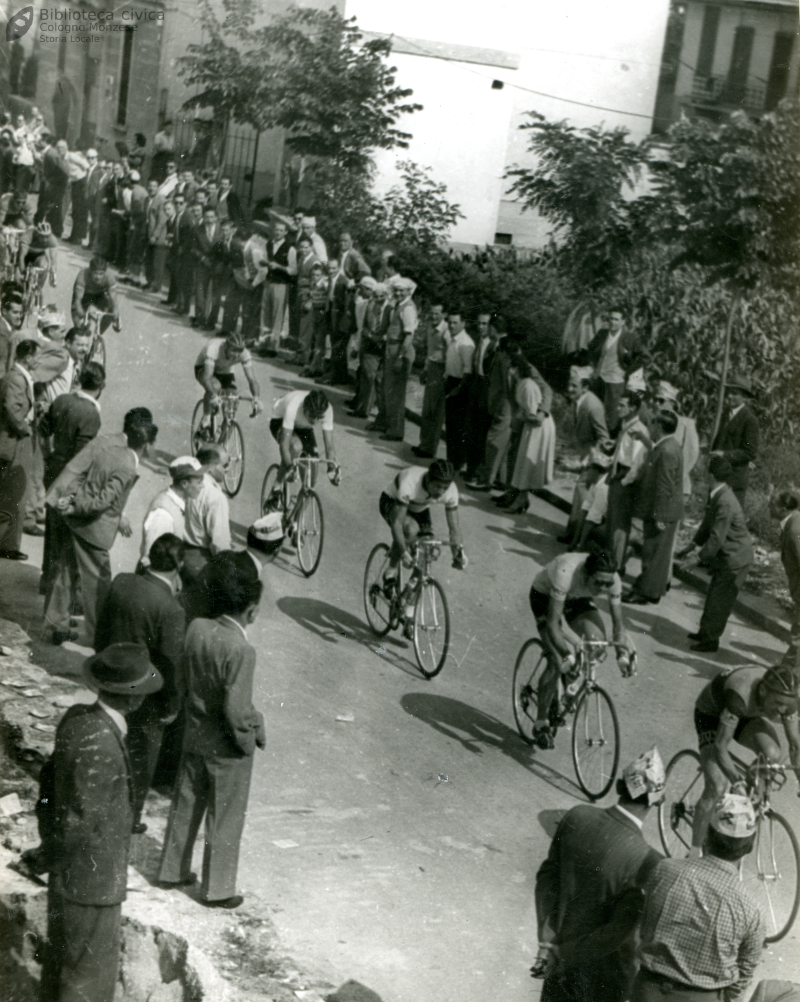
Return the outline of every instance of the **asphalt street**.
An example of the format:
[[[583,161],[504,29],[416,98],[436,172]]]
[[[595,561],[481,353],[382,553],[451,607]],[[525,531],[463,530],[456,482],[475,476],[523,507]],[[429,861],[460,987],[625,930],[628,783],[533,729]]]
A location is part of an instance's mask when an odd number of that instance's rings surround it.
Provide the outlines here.
[[[264,604],[249,637],[259,653],[254,699],[267,720],[268,748],[257,756],[240,865],[240,889],[270,903],[283,943],[298,963],[324,973],[334,984],[353,976],[380,993],[386,1002],[518,1002],[538,998],[540,984],[527,976],[537,945],[533,891],[536,871],[560,814],[584,799],[576,785],[566,732],[559,735],[556,751],[533,753],[516,734],[511,701],[511,675],[517,651],[535,630],[526,595],[536,571],[562,549],[554,540],[565,516],[537,500],[526,515],[504,516],[484,496],[463,492],[460,516],[470,562],[466,573],[452,570],[447,548],[434,569],[449,598],[452,627],[451,657],[439,677],[427,682],[416,669],[411,645],[395,633],[379,641],[368,631],[362,603],[362,578],[367,554],[388,532],[377,511],[380,492],[398,470],[411,463],[419,429],[407,423],[407,443],[384,443],[364,432],[362,422],[345,417],[343,391],[335,390],[336,445],[344,476],[338,490],[320,480],[326,530],[321,569],[307,581],[289,547],[266,569]],[[610,658],[600,673],[618,708],[623,730],[622,763],[657,742],[665,760],[694,741],[691,706],[701,687],[724,665],[773,662],[779,643],[740,621],[732,620],[719,655],[690,654],[685,633],[697,627],[703,597],[677,583],[658,607],[628,609],[625,616],[641,656],[638,677],[625,681]],[[149,500],[168,481],[163,462],[189,451],[188,427],[200,391],[191,369],[205,338],[141,292],[122,291],[122,334],[108,333],[109,384],[102,398],[104,432],[120,431],[123,413],[133,405],[150,406],[159,425],[159,461],[144,467],[127,508],[135,537],[117,542],[112,553],[115,572],[134,569],[142,517]],[[241,409],[247,454],[244,487],[230,505],[235,539],[242,544],[247,525],[257,516],[261,477],[279,453],[267,430],[272,401],[290,389],[310,386],[289,365],[255,362],[267,411],[254,421]],[[6,607],[35,639],[37,656],[55,670],[71,670],[70,652],[46,647],[35,588],[41,541],[23,537],[31,559],[26,567],[2,566]],[[759,976],[800,979],[799,925],[783,942],[765,952]],[[60,287],[48,296],[67,309],[74,273],[87,255],[61,249]],[[775,802],[800,831],[800,811],[792,780]],[[650,841],[659,845],[653,818],[645,826]],[[435,529],[445,532],[443,512],[434,512]]]

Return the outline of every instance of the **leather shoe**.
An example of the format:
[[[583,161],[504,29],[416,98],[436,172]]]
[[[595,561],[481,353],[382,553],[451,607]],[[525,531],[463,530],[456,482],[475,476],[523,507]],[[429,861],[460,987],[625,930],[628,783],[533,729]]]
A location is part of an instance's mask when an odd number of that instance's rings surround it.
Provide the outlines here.
[[[413,454],[419,458],[427,458],[432,459],[433,455],[418,446],[412,446],[411,450]]]
[[[718,651],[719,645],[717,641],[710,640],[708,641],[701,641],[690,646],[690,650],[705,653],[714,653]]]
[[[692,632],[687,634],[687,638],[692,641],[700,641],[703,639],[701,633],[697,632]]]
[[[0,559],[8,559],[12,560],[23,561],[28,559],[28,555],[18,550],[0,550]]]
[[[34,523],[30,523],[23,526],[23,532],[28,535],[36,537],[42,537],[46,534],[44,528],[38,524]]]
[[[140,821],[136,822],[132,825],[131,833],[135,835],[144,834],[148,829],[148,825],[145,823]]]
[[[53,631],[51,637],[53,645],[59,646],[66,641],[70,641],[74,642],[78,639],[79,635],[77,632],[70,630],[64,631]]]
[[[191,886],[197,883],[197,874],[191,871],[188,876],[177,881],[158,881],[157,886],[163,889],[168,889],[185,886]]]
[[[228,909],[237,909],[243,902],[245,898],[241,895],[235,895],[224,899],[214,900],[207,900],[201,902],[207,907],[214,907]]]

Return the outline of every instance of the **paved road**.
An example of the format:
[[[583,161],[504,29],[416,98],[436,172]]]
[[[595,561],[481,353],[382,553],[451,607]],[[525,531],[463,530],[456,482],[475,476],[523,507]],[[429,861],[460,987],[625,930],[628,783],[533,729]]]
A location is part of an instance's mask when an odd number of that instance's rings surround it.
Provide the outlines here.
[[[416,671],[410,644],[392,635],[377,643],[366,627],[360,594],[364,562],[372,544],[388,535],[376,509],[381,488],[412,458],[408,447],[376,442],[346,417],[336,390],[337,448],[346,479],[337,491],[325,481],[321,491],[327,527],[322,565],[314,579],[303,579],[290,550],[268,569],[262,613],[249,634],[259,653],[255,700],[267,719],[268,749],[257,759],[240,869],[242,890],[271,903],[282,940],[299,963],[327,975],[335,984],[352,975],[380,992],[387,1002],[484,1002],[492,997],[517,1002],[538,997],[538,985],[526,976],[537,945],[532,884],[559,814],[580,801],[564,734],[555,752],[533,755],[516,735],[510,701],[511,671],[518,648],[534,629],[526,595],[536,570],[560,550],[553,537],[564,517],[539,501],[526,516],[502,516],[483,497],[465,495],[460,512],[471,565],[465,574],[451,570],[448,550],[436,567],[451,606],[453,640],[450,661],[437,679],[426,682]],[[623,681],[610,661],[602,675],[619,709],[623,730],[623,762],[657,741],[665,758],[692,742],[691,707],[699,688],[723,665],[772,661],[777,641],[734,620],[717,657],[688,654],[685,633],[696,627],[702,602],[698,594],[677,585],[658,608],[632,609],[627,616],[642,658],[638,678]],[[122,335],[109,335],[110,384],[102,400],[105,431],[119,429],[123,412],[134,404],[151,406],[161,427],[158,444],[164,459],[187,451],[188,420],[199,390],[192,378],[192,362],[204,339],[138,292],[125,293]],[[254,421],[242,418],[248,450],[244,489],[231,506],[237,536],[257,513],[260,477],[278,452],[268,433],[268,414]],[[10,607],[39,639],[35,601],[30,594],[41,547],[26,537],[32,566],[9,569]],[[766,954],[762,976],[800,978],[797,932]],[[266,403],[292,387],[308,386],[292,368],[258,362],[258,373]],[[166,481],[164,472],[144,468],[129,505],[131,521],[138,526],[147,502]],[[138,545],[138,537],[114,546],[115,569],[132,569]],[[65,306],[78,257],[68,251],[57,302]],[[800,831],[800,814],[792,790],[778,796],[782,808]],[[69,654],[38,646],[53,666],[66,665]],[[648,822],[648,836],[657,844],[654,825]]]

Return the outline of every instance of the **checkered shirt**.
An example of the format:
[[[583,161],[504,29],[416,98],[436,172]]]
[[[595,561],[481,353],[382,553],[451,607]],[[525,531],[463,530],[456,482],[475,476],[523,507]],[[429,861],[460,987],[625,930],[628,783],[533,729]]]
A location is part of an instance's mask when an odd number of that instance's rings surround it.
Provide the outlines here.
[[[656,865],[647,883],[645,908],[641,925],[641,956],[644,969],[688,987],[706,990],[726,988],[726,1000],[736,1000],[745,991],[759,962],[765,935],[763,918],[757,906],[742,889],[736,865],[712,856],[699,859],[665,859]]]

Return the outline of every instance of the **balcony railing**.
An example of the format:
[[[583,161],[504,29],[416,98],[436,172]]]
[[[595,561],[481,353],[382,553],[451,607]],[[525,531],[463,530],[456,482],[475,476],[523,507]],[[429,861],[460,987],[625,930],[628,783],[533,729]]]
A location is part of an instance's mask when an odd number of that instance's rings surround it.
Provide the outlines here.
[[[699,106],[712,107],[729,110],[739,108],[753,112],[762,112],[765,106],[765,87],[760,84],[748,84],[744,86],[729,83],[728,77],[695,75],[691,95],[693,103]]]

